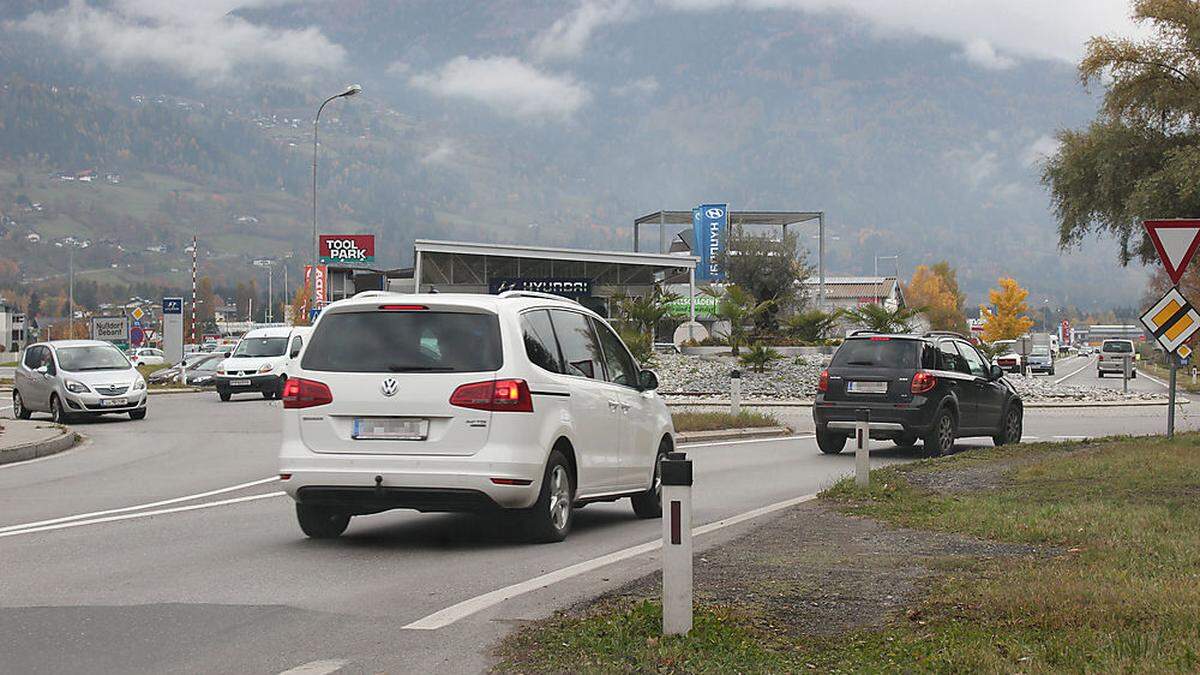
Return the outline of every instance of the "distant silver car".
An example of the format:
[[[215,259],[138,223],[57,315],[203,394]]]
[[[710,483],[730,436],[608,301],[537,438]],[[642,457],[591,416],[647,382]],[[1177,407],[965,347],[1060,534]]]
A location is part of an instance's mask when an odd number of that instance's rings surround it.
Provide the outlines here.
[[[33,412],[49,412],[56,423],[65,423],[76,417],[113,413],[127,413],[134,421],[146,417],[147,392],[145,380],[122,352],[110,343],[91,340],[62,340],[31,344],[25,348],[14,373],[13,406],[14,416],[28,420]]]

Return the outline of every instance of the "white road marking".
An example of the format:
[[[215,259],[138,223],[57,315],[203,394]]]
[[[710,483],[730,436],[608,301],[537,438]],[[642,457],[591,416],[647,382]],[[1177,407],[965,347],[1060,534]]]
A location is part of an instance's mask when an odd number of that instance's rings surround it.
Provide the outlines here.
[[[1034,440],[1038,440],[1039,438],[1040,437],[1036,436],[1023,435],[1021,439],[1022,442]]]
[[[677,448],[695,448],[717,446],[755,443],[776,442],[781,441],[810,439],[816,437],[812,433],[805,435],[800,435],[751,439],[706,442],[696,443],[688,443],[680,444]]]
[[[1078,369],[1075,370],[1065,376],[1054,381],[1055,386],[1061,383],[1079,373],[1088,368],[1092,362],[1092,358],[1090,356],[1084,365]]]
[[[279,673],[279,675],[327,675],[335,672],[339,670],[349,663],[349,661],[343,660],[329,659],[331,660],[323,660],[313,661]]]
[[[287,495],[283,490],[259,495],[254,495],[180,507],[105,517],[87,520],[81,520],[0,533],[0,538],[51,531],[112,522],[135,519],[167,514],[184,512],[259,500]]]
[[[1052,438],[1060,440],[1086,440],[1090,437],[1087,436],[1075,435],[1057,435]]]
[[[148,503],[100,511],[79,514],[52,519],[0,527],[0,533],[38,527],[77,520],[100,517],[120,513],[149,509],[198,499],[239,490],[279,480],[277,476],[272,477],[194,494]]]
[[[1169,389],[1169,385],[1166,381],[1161,380],[1154,376],[1147,374],[1144,370],[1138,372],[1138,375],[1158,384],[1163,387]]]
[[[594,570],[624,560],[651,552],[661,548],[662,540],[655,540],[646,543],[630,547],[557,570],[468,599],[427,616],[402,627],[411,630],[436,630],[515,597]],[[693,535],[698,536],[808,501],[815,499],[817,494],[810,494],[779,502],[707,524],[693,529]]]

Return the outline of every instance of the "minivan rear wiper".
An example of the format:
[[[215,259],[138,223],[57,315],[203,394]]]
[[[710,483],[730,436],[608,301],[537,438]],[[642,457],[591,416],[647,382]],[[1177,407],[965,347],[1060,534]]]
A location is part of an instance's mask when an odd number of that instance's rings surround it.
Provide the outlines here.
[[[867,366],[872,366],[877,365],[874,361],[848,361],[846,365]]]
[[[442,372],[455,370],[449,366],[432,366],[410,365],[402,365],[392,364],[386,368],[391,372]]]

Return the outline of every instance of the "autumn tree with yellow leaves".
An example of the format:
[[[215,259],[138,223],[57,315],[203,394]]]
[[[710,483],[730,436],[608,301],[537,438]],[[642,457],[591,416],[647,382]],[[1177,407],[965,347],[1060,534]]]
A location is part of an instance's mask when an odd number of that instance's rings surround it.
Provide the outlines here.
[[[968,328],[964,311],[965,297],[959,289],[955,270],[945,261],[941,261],[931,266],[921,265],[916,268],[911,280],[904,289],[906,303],[910,306],[919,308],[929,322],[931,329],[954,331],[966,333]]]
[[[995,311],[985,306],[981,306],[980,311],[983,324],[983,340],[987,342],[1017,338],[1028,332],[1034,321],[1024,314],[1029,310],[1026,302],[1029,292],[1019,286],[1015,279],[1008,277],[998,279],[999,289],[989,289],[989,300],[994,307]]]

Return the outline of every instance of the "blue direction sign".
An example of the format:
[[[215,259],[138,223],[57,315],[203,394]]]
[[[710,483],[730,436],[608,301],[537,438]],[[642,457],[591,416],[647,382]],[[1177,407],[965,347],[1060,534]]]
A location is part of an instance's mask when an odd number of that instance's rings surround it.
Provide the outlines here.
[[[162,308],[163,314],[182,314],[183,310],[183,298],[179,297],[164,297],[162,300]]]

